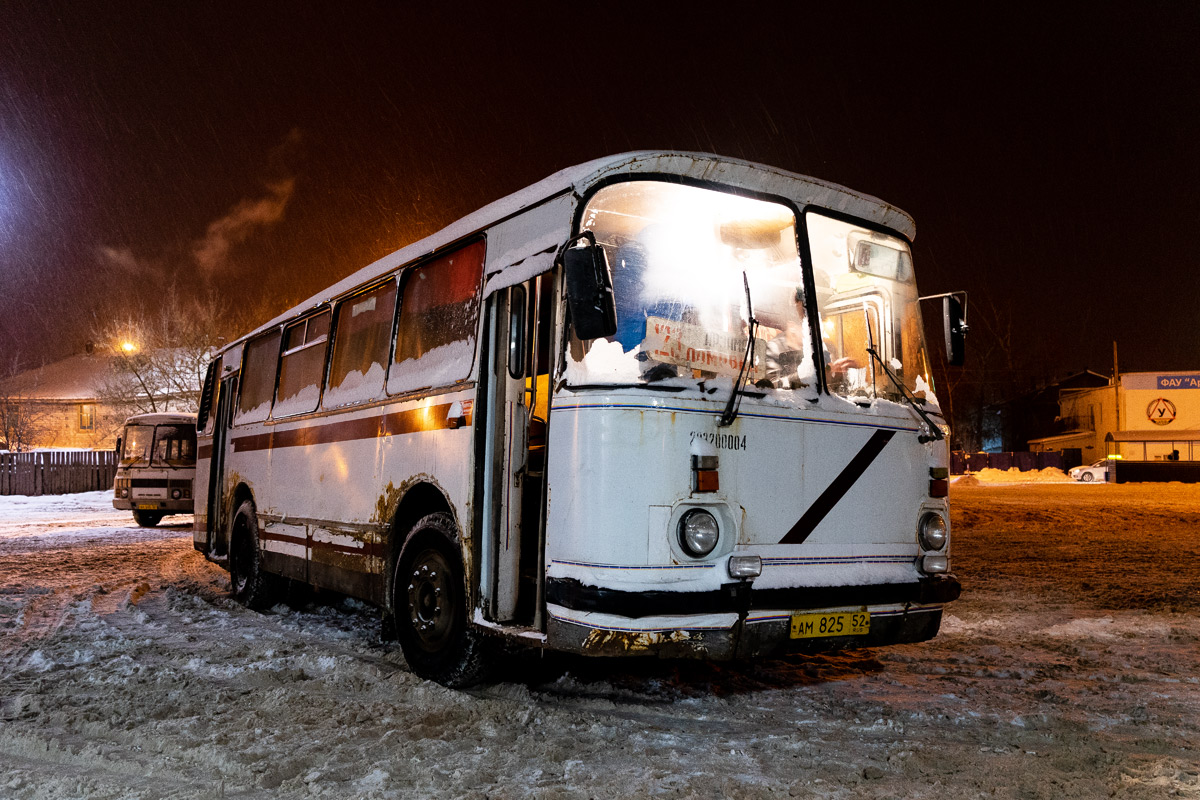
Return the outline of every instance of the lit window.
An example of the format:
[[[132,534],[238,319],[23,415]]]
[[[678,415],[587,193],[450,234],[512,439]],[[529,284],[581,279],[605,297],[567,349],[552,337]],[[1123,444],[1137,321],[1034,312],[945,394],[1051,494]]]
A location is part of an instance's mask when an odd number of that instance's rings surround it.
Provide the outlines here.
[[[484,241],[478,241],[408,271],[404,276],[394,356],[388,378],[387,389],[392,394],[447,385],[467,379],[472,369],[479,312],[479,295],[485,251]]]
[[[94,416],[94,404],[81,404],[79,407],[79,429],[87,431],[94,430],[95,425]]]

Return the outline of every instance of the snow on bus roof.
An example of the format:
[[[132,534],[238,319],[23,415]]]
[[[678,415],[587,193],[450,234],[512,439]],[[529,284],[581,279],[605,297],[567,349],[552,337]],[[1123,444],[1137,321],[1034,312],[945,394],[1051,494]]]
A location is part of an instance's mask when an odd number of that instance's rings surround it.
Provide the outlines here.
[[[634,151],[608,156],[563,169],[534,184],[484,206],[431,235],[408,245],[360,269],[240,338],[238,343],[320,304],[336,298],[359,286],[551,198],[570,192],[580,195],[597,182],[623,174],[670,175],[685,179],[724,185],[789,198],[801,206],[811,204],[859,217],[895,230],[911,240],[915,237],[915,222],[906,212],[879,199],[833,183],[752,162],[705,153],[664,151]],[[508,284],[489,281],[489,291]],[[489,279],[495,274],[489,262]]]

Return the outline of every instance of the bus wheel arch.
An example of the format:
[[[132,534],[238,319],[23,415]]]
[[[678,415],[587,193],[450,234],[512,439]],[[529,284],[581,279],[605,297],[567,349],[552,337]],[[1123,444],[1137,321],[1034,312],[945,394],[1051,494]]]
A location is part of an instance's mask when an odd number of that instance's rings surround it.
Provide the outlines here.
[[[464,687],[477,683],[486,676],[487,658],[483,637],[470,623],[464,569],[459,547],[457,527],[449,511],[436,511],[419,518],[405,531],[393,574],[391,600],[397,637],[410,668],[419,676],[452,687]]]
[[[228,530],[229,552],[229,569],[232,595],[241,604],[252,609],[261,609],[272,605],[276,592],[276,580],[263,569],[259,541],[259,530],[255,503],[248,489],[243,492],[239,486],[239,491],[235,493],[235,503]]]
[[[455,521],[452,506],[440,488],[431,482],[420,480],[402,488],[399,500],[390,518],[390,535],[387,540],[386,561],[386,584],[384,588],[384,607],[385,633],[389,636],[393,633],[394,591],[393,584],[395,568],[408,537],[412,534],[415,524],[428,514],[443,513]]]

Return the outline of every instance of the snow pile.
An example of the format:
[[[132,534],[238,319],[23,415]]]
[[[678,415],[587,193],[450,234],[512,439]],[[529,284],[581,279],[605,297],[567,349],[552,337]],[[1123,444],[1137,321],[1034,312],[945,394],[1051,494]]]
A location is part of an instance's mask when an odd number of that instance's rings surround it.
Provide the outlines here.
[[[963,476],[956,480],[956,484],[965,485],[1020,483],[1070,483],[1074,481],[1061,470],[1052,467],[1039,470],[1023,471],[1013,468],[1006,470],[987,468]]]

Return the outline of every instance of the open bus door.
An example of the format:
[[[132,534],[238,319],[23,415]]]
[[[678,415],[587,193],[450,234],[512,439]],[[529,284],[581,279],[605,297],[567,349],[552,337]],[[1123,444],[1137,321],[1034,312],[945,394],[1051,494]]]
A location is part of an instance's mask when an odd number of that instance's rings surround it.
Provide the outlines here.
[[[544,551],[545,451],[547,433],[553,282],[548,274],[498,293],[492,302],[486,425],[484,528],[481,577],[485,614],[492,621],[536,626],[540,621],[540,576]]]
[[[232,416],[232,404],[237,392],[238,373],[236,373],[219,381],[214,413],[212,451],[208,484],[207,509],[208,554],[213,557],[227,558],[227,542],[221,534],[226,528],[224,517],[228,510],[224,508],[223,483],[225,458]]]

